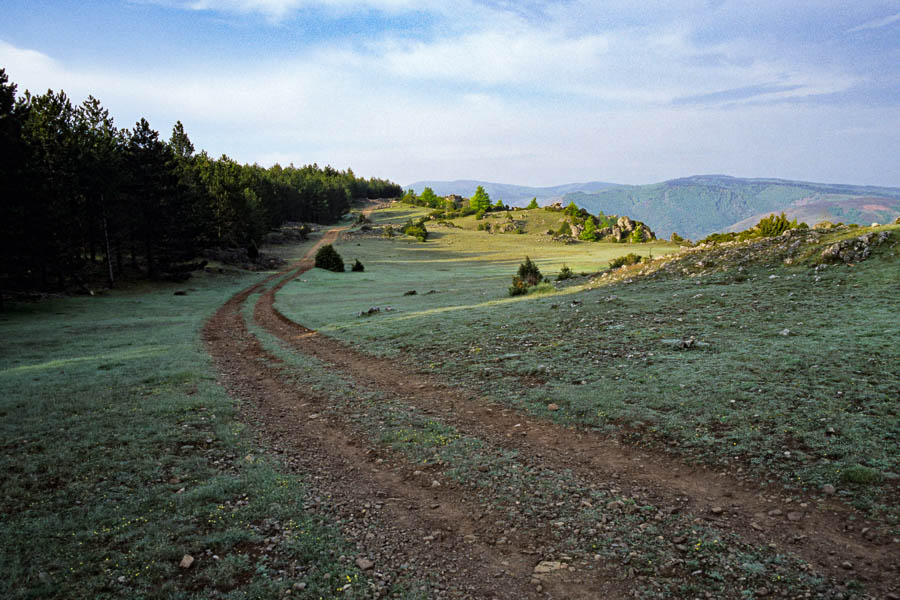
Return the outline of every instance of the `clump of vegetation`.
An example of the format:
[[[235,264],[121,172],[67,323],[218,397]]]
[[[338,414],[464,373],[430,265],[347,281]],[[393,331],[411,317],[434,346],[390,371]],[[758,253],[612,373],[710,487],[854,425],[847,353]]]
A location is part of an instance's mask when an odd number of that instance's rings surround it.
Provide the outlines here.
[[[787,230],[796,229],[808,229],[807,223],[798,223],[796,219],[792,220],[788,220],[784,212],[776,216],[774,213],[760,220],[758,224],[751,228],[740,232],[714,233],[703,239],[700,243],[707,243],[714,244],[732,241],[745,241],[745,240],[779,236]]]
[[[335,272],[344,272],[344,264],[343,260],[332,244],[328,244],[321,247],[317,252],[315,256],[315,267]]]
[[[853,465],[843,471],[841,475],[844,482],[849,483],[862,485],[881,482],[883,476],[881,472],[875,469],[861,465]]]
[[[575,275],[573,271],[566,265],[564,264],[560,270],[556,278],[557,281],[561,281],[573,278]]]
[[[383,237],[389,238],[393,238],[395,235],[394,229],[392,225],[387,225],[383,230],[383,234],[382,232]]]
[[[509,289],[509,295],[514,296],[523,295],[528,293],[529,289],[539,284],[543,277],[537,265],[526,256],[525,262],[521,264],[518,269],[517,274],[513,277],[512,284]]]
[[[537,209],[540,207],[539,206],[535,196],[526,207],[526,209]]]
[[[355,224],[359,225],[372,223],[371,222],[371,221],[363,212],[359,213],[356,219]]]
[[[640,263],[644,258],[633,253],[629,253],[629,254],[622,256],[616,258],[610,261],[610,269],[617,269],[624,266],[628,266]]]
[[[672,242],[681,245],[690,245],[690,240],[687,240],[675,232],[673,232],[670,239]]]
[[[409,219],[406,224],[402,227],[401,232],[415,238],[421,242],[425,242],[428,236],[428,232],[425,226],[425,218],[421,218],[415,221]]]
[[[351,270],[353,272],[364,272],[365,269],[363,264],[358,260],[360,259],[356,259],[354,264],[352,265]]]

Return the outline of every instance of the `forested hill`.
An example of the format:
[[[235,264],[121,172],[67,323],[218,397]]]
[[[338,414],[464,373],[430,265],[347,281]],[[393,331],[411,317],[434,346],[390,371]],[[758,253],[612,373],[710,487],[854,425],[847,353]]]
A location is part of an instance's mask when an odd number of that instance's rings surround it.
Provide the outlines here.
[[[690,177],[641,186],[618,186],[593,193],[570,193],[565,196],[563,203],[573,202],[591,212],[602,211],[607,214],[626,214],[633,218],[647,222],[659,235],[668,237],[673,231],[691,239],[699,239],[711,233],[724,230],[741,221],[752,221],[772,212],[785,212],[791,218],[840,221],[850,223],[890,222],[900,216],[900,188],[811,183],[776,179],[742,179],[718,175]]]
[[[438,196],[456,195],[467,198],[474,195],[480,185],[492,199],[498,199],[511,206],[526,206],[532,198],[536,198],[542,205],[561,198],[566,194],[573,192],[593,192],[606,189],[617,184],[596,181],[583,183],[573,183],[548,187],[533,187],[469,180],[457,180],[453,181],[420,181],[406,185],[404,189],[412,189],[419,195],[426,187],[430,187]]]
[[[101,264],[112,282],[127,264],[152,278],[166,271],[172,264],[193,259],[201,248],[244,247],[253,254],[265,233],[286,221],[332,222],[348,211],[352,198],[400,197],[403,188],[387,180],[359,178],[352,172],[314,165],[263,168],[257,165],[240,164],[226,156],[217,159],[195,149],[179,121],[167,142],[143,118],[131,129],[119,129],[99,101],[91,97],[75,106],[64,92],[17,96],[17,86],[9,81],[4,69],[0,71],[0,288],[64,288],[91,268]]]

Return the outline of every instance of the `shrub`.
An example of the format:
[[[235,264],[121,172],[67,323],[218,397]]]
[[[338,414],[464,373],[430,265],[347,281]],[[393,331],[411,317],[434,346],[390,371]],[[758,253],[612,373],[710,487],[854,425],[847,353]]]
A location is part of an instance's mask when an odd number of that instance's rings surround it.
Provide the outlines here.
[[[358,260],[360,259],[356,259],[351,269],[352,272],[364,272],[364,265]]]
[[[642,257],[633,253],[628,254],[614,259],[610,262],[610,269],[617,269],[624,266],[634,265],[642,261]]]
[[[528,287],[518,276],[514,276],[512,281],[512,285],[510,286],[508,291],[510,296],[524,295],[528,293]]]
[[[566,280],[575,277],[575,275],[571,269],[567,265],[563,265],[561,269],[556,278],[557,282],[558,281]]]
[[[639,224],[634,230],[631,235],[629,241],[632,243],[643,243],[644,239],[644,233],[643,226]]]
[[[425,217],[414,222],[410,218],[401,230],[403,234],[416,238],[418,241],[423,242],[427,239],[428,233],[424,223]]]
[[[484,231],[486,228],[485,223],[479,223],[477,226],[477,230],[480,231]]]
[[[531,201],[526,207],[526,209],[537,209],[540,207],[539,206],[535,196]]]
[[[569,221],[563,221],[557,232],[557,235],[564,236],[571,236],[572,232]]]
[[[484,219],[485,215],[485,210],[481,209],[476,212],[475,215],[476,220],[480,220]]]
[[[394,226],[388,225],[384,228],[382,236],[386,237],[391,238],[395,235],[393,227]]]
[[[761,237],[772,237],[780,235],[786,230],[799,227],[796,219],[789,221],[786,217],[784,211],[777,217],[774,213],[760,220],[756,227]]]
[[[844,482],[856,484],[867,484],[880,482],[882,479],[882,474],[878,470],[860,465],[853,465],[844,470],[842,474],[842,478]]]
[[[526,256],[525,262],[520,265],[517,272],[517,275],[528,287],[536,285],[542,280],[542,275],[536,264],[531,261],[529,257]]]
[[[321,247],[317,252],[315,256],[315,267],[336,272],[344,272],[344,263],[341,257],[330,243]]]

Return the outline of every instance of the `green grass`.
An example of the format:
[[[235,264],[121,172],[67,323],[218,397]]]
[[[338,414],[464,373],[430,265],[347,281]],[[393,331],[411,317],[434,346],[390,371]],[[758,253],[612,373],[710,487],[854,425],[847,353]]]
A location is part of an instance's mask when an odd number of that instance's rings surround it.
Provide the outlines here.
[[[313,271],[281,290],[276,305],[291,318],[327,334],[359,344],[373,354],[404,357],[423,371],[433,372],[490,397],[561,422],[620,433],[636,444],[651,444],[780,485],[815,491],[828,482],[862,510],[887,513],[887,522],[896,528],[899,508],[890,493],[900,468],[896,451],[900,436],[897,406],[900,354],[896,293],[900,278],[895,239],[876,250],[872,259],[855,266],[832,266],[818,272],[811,269],[812,249],[795,265],[748,259],[742,272],[725,263],[712,270],[684,262],[688,275],[627,282],[646,266],[637,264],[614,285],[579,277],[560,285],[554,294],[508,298],[506,289],[526,253],[549,275],[566,263],[577,271],[601,269],[613,257],[647,245],[542,243],[534,235],[492,235],[464,229],[440,230],[442,236],[424,243],[358,238],[337,245],[344,256],[358,256],[368,266],[365,274],[336,275]],[[704,344],[682,351],[669,342],[693,337]],[[373,305],[395,309],[361,318],[356,313]],[[856,465],[878,473],[875,477],[846,476]],[[860,230],[831,233],[822,242],[863,234]],[[399,215],[401,209],[373,215],[385,221]],[[551,414],[544,408],[552,402],[562,409]]]
[[[146,287],[94,297],[72,298],[15,306],[0,315],[0,441],[0,545],[4,559],[0,564],[0,596],[7,598],[274,598],[294,583],[305,582],[307,597],[364,597],[366,583],[353,564],[336,557],[353,555],[332,526],[302,508],[307,493],[303,481],[253,447],[236,414],[235,403],[218,385],[198,335],[202,323],[224,300],[258,275],[229,278],[201,276],[185,284],[188,296],[173,296],[174,287]],[[333,577],[352,578],[354,588],[338,595]],[[177,566],[185,553],[197,560],[187,571]]]

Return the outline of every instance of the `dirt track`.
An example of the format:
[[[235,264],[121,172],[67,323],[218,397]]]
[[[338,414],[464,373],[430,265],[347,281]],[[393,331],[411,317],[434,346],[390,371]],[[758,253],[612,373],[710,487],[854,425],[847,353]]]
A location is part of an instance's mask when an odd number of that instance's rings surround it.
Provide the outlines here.
[[[619,578],[618,566],[598,564],[589,570],[559,570],[537,582],[531,579],[536,563],[553,558],[541,553],[553,537],[540,522],[531,524],[499,546],[480,534],[493,519],[465,490],[446,485],[435,489],[408,475],[414,467],[400,457],[375,450],[346,423],[318,416],[326,400],[290,382],[278,363],[249,332],[240,311],[249,297],[264,288],[262,283],[237,294],[218,311],[204,330],[205,340],[230,392],[245,401],[246,416],[267,438],[288,463],[307,475],[321,498],[333,498],[317,507],[355,524],[344,532],[356,542],[361,555],[375,560],[375,569],[408,565],[408,574],[434,582],[429,594],[481,598],[614,598],[627,596],[636,582]],[[331,229],[300,263],[266,281],[281,280],[261,296],[253,309],[256,323],[300,352],[332,365],[343,377],[436,416],[463,432],[517,451],[526,461],[594,480],[613,481],[627,493],[642,493],[656,505],[674,507],[761,546],[771,544],[800,556],[814,568],[838,581],[848,577],[842,562],[854,564],[853,578],[865,581],[868,591],[884,595],[897,590],[897,557],[887,547],[865,539],[860,532],[867,525],[858,521],[847,527],[852,510],[834,501],[826,508],[807,501],[790,504],[750,481],[688,465],[663,453],[632,448],[600,435],[570,430],[474,399],[471,394],[411,371],[395,362],[371,357],[292,322],[274,308],[275,294],[288,282],[313,266],[312,255],[321,244],[333,242],[341,232]],[[772,509],[784,509],[771,517]]]

